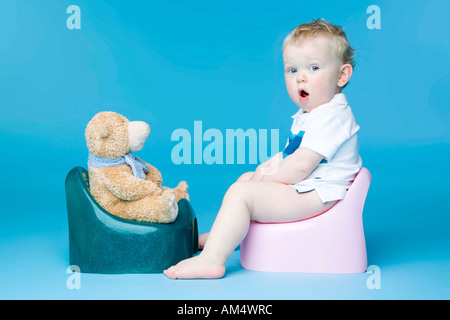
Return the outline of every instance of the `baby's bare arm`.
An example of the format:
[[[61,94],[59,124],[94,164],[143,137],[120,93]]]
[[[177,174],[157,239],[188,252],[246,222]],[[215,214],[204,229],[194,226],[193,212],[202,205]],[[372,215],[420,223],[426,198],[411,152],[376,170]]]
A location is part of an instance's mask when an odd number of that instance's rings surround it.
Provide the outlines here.
[[[277,163],[272,163],[273,166],[267,171],[262,167],[260,171],[261,176],[260,180],[276,182],[289,185],[297,183],[301,181],[311,174],[311,173],[318,165],[324,157],[320,154],[307,148],[299,147],[294,153]]]
[[[258,180],[262,180],[263,175],[272,175],[276,173],[278,171],[279,163],[282,159],[282,152],[279,152],[267,161],[259,165],[253,174],[251,178],[251,180],[257,181]]]

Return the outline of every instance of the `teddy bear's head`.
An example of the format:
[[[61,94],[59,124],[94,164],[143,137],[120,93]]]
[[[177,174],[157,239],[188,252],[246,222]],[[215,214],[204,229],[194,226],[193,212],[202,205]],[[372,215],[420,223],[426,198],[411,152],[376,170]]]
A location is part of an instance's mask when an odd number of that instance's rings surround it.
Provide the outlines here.
[[[120,158],[130,151],[137,151],[141,149],[150,133],[150,128],[147,123],[140,121],[130,121],[120,114],[113,112],[105,111],[95,115],[88,124],[85,131],[87,146],[90,152],[97,156],[107,158]]]

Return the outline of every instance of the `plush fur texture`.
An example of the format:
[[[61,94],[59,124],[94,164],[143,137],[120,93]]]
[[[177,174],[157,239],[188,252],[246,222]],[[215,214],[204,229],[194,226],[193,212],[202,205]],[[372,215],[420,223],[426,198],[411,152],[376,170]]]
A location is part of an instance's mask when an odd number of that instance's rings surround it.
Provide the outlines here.
[[[119,217],[141,221],[150,222],[169,223],[174,221],[178,213],[177,201],[182,198],[190,199],[187,193],[188,185],[182,180],[175,189],[162,186],[162,175],[155,167],[145,162],[149,169],[145,180],[133,176],[131,167],[126,164],[112,167],[96,168],[88,165],[89,175],[90,191],[95,200],[107,211]],[[134,123],[121,115],[114,112],[100,112],[91,119],[86,128],[85,134],[88,150],[95,155],[106,158],[120,158],[130,151],[130,143],[134,152],[141,149],[150,132],[150,128],[144,122]]]

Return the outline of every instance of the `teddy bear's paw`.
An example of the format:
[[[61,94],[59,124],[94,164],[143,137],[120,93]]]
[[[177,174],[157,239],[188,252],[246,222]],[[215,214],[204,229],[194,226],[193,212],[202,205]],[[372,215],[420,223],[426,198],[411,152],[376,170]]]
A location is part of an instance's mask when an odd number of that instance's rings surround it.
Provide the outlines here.
[[[151,182],[147,185],[149,185],[149,189],[152,195],[155,196],[161,196],[163,194],[163,190],[156,184],[153,182]]]
[[[185,181],[181,181],[175,189],[175,193],[177,201],[183,198],[185,198],[188,200],[189,200],[189,196],[187,192],[188,186],[186,182]]]
[[[176,188],[180,190],[180,191],[184,191],[185,193],[188,189],[188,186],[186,182],[185,181],[181,181]]]
[[[177,218],[178,212],[178,207],[177,202],[175,196],[176,195],[172,195],[169,199],[169,205],[170,221],[168,222],[173,222]]]

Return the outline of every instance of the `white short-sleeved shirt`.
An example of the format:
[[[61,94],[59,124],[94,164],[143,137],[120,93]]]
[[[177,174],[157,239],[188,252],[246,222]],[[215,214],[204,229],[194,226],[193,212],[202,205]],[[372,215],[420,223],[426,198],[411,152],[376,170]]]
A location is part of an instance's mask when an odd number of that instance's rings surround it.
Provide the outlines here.
[[[300,146],[310,149],[324,156],[323,160],[311,174],[303,180],[293,185],[299,193],[315,190],[323,203],[343,199],[347,189],[362,166],[362,162],[358,149],[358,135],[359,127],[356,123],[351,109],[343,93],[338,93],[327,103],[319,106],[308,113],[301,109],[293,116],[293,122],[289,139],[283,154],[283,158],[292,153]]]

